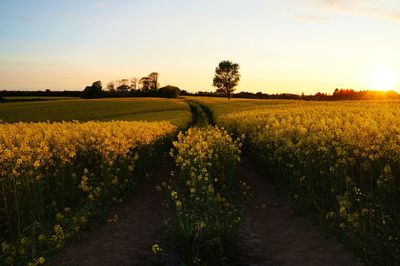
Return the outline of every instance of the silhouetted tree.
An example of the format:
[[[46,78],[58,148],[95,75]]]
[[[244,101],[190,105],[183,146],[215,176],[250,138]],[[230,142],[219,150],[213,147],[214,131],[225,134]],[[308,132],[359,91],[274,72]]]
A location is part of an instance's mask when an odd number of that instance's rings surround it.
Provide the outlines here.
[[[125,98],[127,92],[128,92],[130,88],[127,84],[123,84],[117,87],[117,92],[122,93]]]
[[[159,75],[157,72],[153,72],[147,76],[150,78],[150,88],[153,90],[157,90],[159,87],[158,79]]]
[[[142,77],[139,81],[139,85],[142,91],[147,91],[151,89],[151,86],[152,82],[151,78],[147,77]]]
[[[240,68],[239,64],[231,62],[232,61],[221,61],[215,71],[215,73],[213,81],[213,86],[217,87],[217,92],[219,93],[223,93],[227,95],[228,99],[230,99],[233,92],[238,84],[240,80],[240,76],[239,69]]]
[[[114,82],[110,82],[108,83],[106,88],[112,93],[113,93],[117,90],[115,90],[115,86]]]
[[[93,83],[92,86],[87,86],[84,90],[82,94],[82,98],[98,98],[102,97],[103,94],[102,89],[102,85],[101,81],[97,81]]]
[[[127,85],[127,87],[129,83],[129,79],[121,79],[119,83],[119,86],[123,85]]]
[[[92,88],[96,90],[97,91],[101,91],[102,89],[102,83],[101,81],[97,81],[92,84]]]
[[[177,87],[169,85],[166,86],[159,89],[159,95],[160,97],[169,98],[179,98],[180,94],[180,89]]]
[[[135,76],[134,78],[130,78],[130,91],[136,91],[138,86],[138,80]]]

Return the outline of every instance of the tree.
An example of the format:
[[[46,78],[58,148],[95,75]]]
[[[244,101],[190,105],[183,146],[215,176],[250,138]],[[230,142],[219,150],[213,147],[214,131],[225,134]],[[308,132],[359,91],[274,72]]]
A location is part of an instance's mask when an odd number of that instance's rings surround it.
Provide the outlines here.
[[[87,86],[84,90],[82,94],[82,98],[99,98],[103,96],[102,85],[101,81],[97,81],[93,83],[92,86]]]
[[[130,87],[127,85],[124,84],[117,87],[117,92],[122,93],[125,98],[127,93],[128,92]]]
[[[101,81],[97,81],[93,83],[91,87],[95,90],[97,91],[101,91],[102,89],[102,83]]]
[[[226,94],[229,100],[231,97],[231,95],[240,81],[239,64],[231,62],[232,61],[221,61],[215,71],[215,73],[213,81],[213,86],[217,88],[216,92]]]
[[[119,83],[120,87],[122,85],[127,85],[127,87],[129,83],[129,79],[121,79]]]
[[[158,90],[159,86],[158,79],[159,75],[157,72],[153,72],[148,75],[149,76],[143,77],[139,80],[139,85],[143,92],[152,91],[154,92]]]
[[[169,85],[166,86],[159,89],[159,93],[160,97],[169,98],[179,98],[180,94],[180,89],[177,87]]]
[[[150,78],[150,88],[153,90],[157,90],[159,87],[158,79],[159,75],[157,72],[153,72],[147,76]]]
[[[137,90],[138,84],[138,80],[135,76],[134,78],[130,78],[130,91],[134,91]]]
[[[106,88],[111,92],[113,92],[111,93],[115,92],[115,86],[114,82],[110,82],[108,83]]]
[[[141,87],[142,91],[147,91],[151,89],[151,85],[152,83],[151,78],[147,77],[142,77],[139,81],[140,89]]]

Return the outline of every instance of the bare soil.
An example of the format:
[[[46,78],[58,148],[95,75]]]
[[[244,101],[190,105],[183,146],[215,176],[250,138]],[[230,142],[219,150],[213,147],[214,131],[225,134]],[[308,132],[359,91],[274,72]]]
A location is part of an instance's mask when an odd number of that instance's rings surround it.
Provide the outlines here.
[[[314,266],[318,265],[331,266],[338,265],[342,266],[349,265],[361,265],[352,255],[347,252],[342,244],[336,240],[322,235],[320,231],[307,220],[303,218],[293,215],[293,210],[291,201],[286,198],[276,196],[274,188],[261,178],[247,161],[244,161],[240,169],[240,174],[251,188],[253,195],[249,204],[251,209],[247,219],[242,224],[240,228],[238,247],[239,252],[238,259],[238,265],[305,265]]]
[[[154,243],[159,243],[160,239],[160,229],[164,220],[167,216],[165,208],[161,205],[163,200],[162,193],[156,191],[156,186],[160,184],[169,177],[169,173],[173,166],[172,161],[157,169],[150,180],[142,185],[131,199],[115,209],[110,214],[111,218],[115,213],[119,216],[117,222],[106,223],[102,225],[94,232],[89,233],[84,240],[67,245],[53,262],[52,265],[94,265],[99,266],[103,265],[112,266],[137,265],[153,265],[158,263],[158,259],[152,252],[151,248]]]

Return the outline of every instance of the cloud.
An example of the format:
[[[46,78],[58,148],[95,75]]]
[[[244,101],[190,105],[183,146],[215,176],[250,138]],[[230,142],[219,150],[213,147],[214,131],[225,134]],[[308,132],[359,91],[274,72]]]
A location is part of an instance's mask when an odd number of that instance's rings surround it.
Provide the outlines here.
[[[332,8],[350,8],[359,3],[361,1],[357,0],[323,0],[324,3],[323,4]]]
[[[317,24],[325,23],[329,23],[333,21],[329,18],[320,16],[308,15],[295,15],[294,17],[295,19],[311,23],[319,23]]]
[[[362,16],[380,18],[393,20],[400,21],[400,4],[395,0],[331,0],[312,0],[313,4],[312,6],[316,7],[320,10],[331,12],[344,13],[358,16]]]
[[[400,21],[400,11],[381,11],[379,15],[382,17],[389,19]]]

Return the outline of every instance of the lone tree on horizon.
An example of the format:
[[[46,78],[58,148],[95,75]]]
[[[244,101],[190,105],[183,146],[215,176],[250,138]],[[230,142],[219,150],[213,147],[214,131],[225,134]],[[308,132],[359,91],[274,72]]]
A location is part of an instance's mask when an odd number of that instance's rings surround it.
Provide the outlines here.
[[[215,71],[215,73],[213,81],[213,86],[217,88],[217,92],[226,94],[228,98],[229,101],[230,99],[232,94],[238,84],[240,80],[240,76],[239,69],[240,68],[239,64],[231,62],[232,61],[221,61]]]

